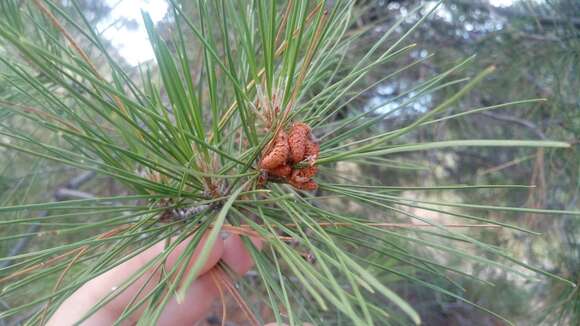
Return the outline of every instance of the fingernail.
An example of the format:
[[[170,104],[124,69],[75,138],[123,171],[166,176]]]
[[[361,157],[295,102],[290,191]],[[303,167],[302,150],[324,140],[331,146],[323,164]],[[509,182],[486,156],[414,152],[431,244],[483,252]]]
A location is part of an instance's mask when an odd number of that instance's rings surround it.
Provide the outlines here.
[[[221,231],[220,234],[221,239],[224,240],[225,240],[230,237],[230,233],[226,231]]]

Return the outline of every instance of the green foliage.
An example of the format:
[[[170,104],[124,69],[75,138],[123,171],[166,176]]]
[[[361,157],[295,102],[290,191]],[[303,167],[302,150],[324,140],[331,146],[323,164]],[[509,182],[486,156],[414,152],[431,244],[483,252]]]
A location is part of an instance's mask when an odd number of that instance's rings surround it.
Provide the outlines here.
[[[123,189],[92,198],[57,201],[14,202],[7,198],[0,209],[0,224],[11,228],[36,223],[41,227],[31,234],[17,233],[0,240],[4,242],[28,236],[42,237],[39,248],[0,260],[14,262],[0,270],[1,298],[16,304],[0,315],[4,318],[32,310],[31,323],[41,323],[72,293],[84,283],[164,240],[167,249],[90,310],[92,314],[150,269],[159,268],[180,242],[189,243],[173,269],[167,270],[154,289],[124,311],[118,322],[127,318],[136,308],[145,307],[141,322],[154,325],[170,298],[181,298],[198,273],[221,230],[243,230],[245,235],[260,235],[268,244],[261,252],[246,239],[265,296],[278,321],[296,324],[308,321],[318,324],[340,322],[359,325],[420,323],[421,317],[399,292],[396,285],[404,280],[443,296],[464,302],[503,320],[500,315],[468,299],[456,278],[489,286],[485,280],[455,268],[422,251],[426,248],[450,257],[504,270],[530,281],[544,276],[569,288],[575,283],[516,259],[506,250],[484,242],[478,237],[414,213],[415,208],[518,232],[530,232],[519,226],[487,218],[482,211],[580,215],[573,211],[408,199],[400,192],[409,188],[385,185],[361,176],[340,172],[337,165],[350,161],[369,168],[416,169],[414,163],[394,160],[399,154],[460,147],[557,148],[564,151],[571,146],[562,141],[513,139],[470,139],[409,143],[406,136],[439,123],[498,108],[498,104],[478,107],[450,116],[444,113],[478,85],[485,84],[495,68],[489,67],[467,78],[459,76],[475,59],[461,60],[447,70],[417,84],[410,96],[393,111],[403,110],[425,94],[452,93],[414,121],[395,130],[377,131],[376,127],[386,115],[375,108],[340,117],[338,113],[374,85],[363,78],[374,69],[390,64],[415,47],[407,39],[432,14],[420,6],[408,15],[424,14],[395,39],[395,31],[405,26],[406,16],[394,23],[354,65],[344,61],[367,30],[350,33],[354,21],[361,14],[351,1],[319,2],[209,1],[181,4],[172,1],[171,30],[159,31],[146,12],[142,14],[158,65],[139,67],[139,78],[116,61],[76,3],[66,10],[53,2],[39,0],[19,6],[16,1],[7,1],[4,13],[13,18],[0,21],[2,83],[13,96],[1,98],[0,146],[7,152],[22,154],[61,166],[90,171],[124,185]],[[310,194],[271,180],[261,186],[259,160],[278,131],[300,120],[310,124],[320,141],[318,191]],[[497,191],[517,191],[518,185],[416,187],[417,191],[466,190],[472,188],[493,188]],[[341,210],[337,202],[354,203],[380,212],[381,221]],[[56,283],[27,302],[18,301],[19,296],[47,280]],[[199,260],[188,270],[189,258],[205,233],[208,238]],[[426,59],[419,59],[383,77],[381,81],[394,80]],[[534,103],[542,99],[527,99],[499,106]],[[303,259],[303,251],[316,258],[315,264]],[[429,228],[417,227],[407,221],[418,222]]]

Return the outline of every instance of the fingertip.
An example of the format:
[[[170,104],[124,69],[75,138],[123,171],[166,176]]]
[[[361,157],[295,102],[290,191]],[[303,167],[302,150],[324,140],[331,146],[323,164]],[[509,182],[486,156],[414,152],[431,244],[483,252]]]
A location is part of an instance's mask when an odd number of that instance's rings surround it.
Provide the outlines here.
[[[159,242],[149,249],[134,258],[131,263],[123,264],[121,268],[125,267],[134,270],[140,268],[156,257],[162,254],[166,249],[167,244],[165,240]],[[224,243],[222,239],[218,237],[210,250],[206,261],[199,274],[203,274],[215,266],[220,259],[224,251]],[[167,257],[165,263],[168,268],[173,268],[190,244],[194,237],[188,237],[176,246]],[[208,235],[204,234],[201,239],[197,244],[189,262],[188,269],[195,263],[207,244],[207,240]]]
[[[177,298],[172,298],[163,311],[158,321],[158,325],[191,325],[199,321],[211,308],[215,299],[219,294],[217,286],[210,272],[202,275],[197,279],[193,283],[188,289],[183,300],[178,301]]]
[[[254,264],[252,257],[244,242],[239,235],[232,235],[224,241],[224,251],[222,257],[222,261],[238,275],[243,276]],[[254,246],[260,251],[263,246],[263,240],[256,237],[249,237]]]
[[[203,266],[200,271],[197,275],[201,275],[205,273],[215,266],[219,262],[223,255],[225,250],[224,240],[218,237],[213,244],[210,250],[206,260]],[[207,234],[203,236],[203,237],[197,246],[190,260],[189,264],[188,269],[192,267],[195,263],[203,251],[207,244]],[[175,259],[177,259],[181,254],[187,243],[183,243],[184,247],[179,251],[177,250]]]

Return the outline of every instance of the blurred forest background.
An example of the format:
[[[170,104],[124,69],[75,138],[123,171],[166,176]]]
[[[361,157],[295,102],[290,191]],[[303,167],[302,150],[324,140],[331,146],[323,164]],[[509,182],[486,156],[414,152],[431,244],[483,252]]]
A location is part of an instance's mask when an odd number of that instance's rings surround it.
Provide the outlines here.
[[[432,151],[405,158],[413,161],[404,172],[384,168],[365,171],[355,163],[341,163],[336,168],[343,172],[376,178],[386,185],[415,186],[470,184],[518,184],[534,186],[524,190],[494,191],[475,189],[461,191],[405,192],[409,199],[438,200],[578,211],[580,187],[580,90],[580,0],[448,0],[410,36],[410,42],[417,44],[416,48],[396,63],[375,69],[365,84],[374,86],[338,114],[346,116],[379,107],[378,114],[402,107],[386,116],[380,127],[387,130],[406,124],[429,110],[440,98],[446,98],[445,91],[424,95],[407,105],[406,100],[414,96],[411,87],[465,58],[477,55],[467,69],[474,73],[494,64],[496,72],[447,113],[451,115],[461,113],[463,108],[482,107],[520,100],[542,98],[546,100],[487,111],[407,135],[409,142],[454,139],[553,139],[573,143],[572,149],[558,150],[471,149]],[[469,299],[507,317],[519,325],[557,324],[571,325],[580,321],[580,298],[578,291],[545,281],[532,284],[488,266],[440,257],[442,263],[474,274],[497,285],[489,286],[474,282],[462,284]],[[494,228],[469,230],[464,232],[478,232],[486,242],[509,247],[517,258],[577,283],[580,279],[580,220],[570,216],[501,213],[487,217],[513,223],[540,233],[534,237]],[[80,172],[52,162],[35,159],[0,148],[0,205],[9,205],[23,200],[40,202],[88,196],[124,193],[123,187],[108,178]],[[83,0],[78,2],[109,44],[119,62],[138,75],[138,63],[152,64],[139,8],[150,11],[159,25],[163,26],[168,5],[161,0]],[[498,325],[497,320],[465,304],[391,276],[385,280],[414,305],[427,325]],[[419,1],[358,1],[359,13],[351,33],[365,32],[348,60],[357,61],[394,22],[407,14]],[[0,256],[5,257],[26,250],[33,250],[42,239],[38,237],[11,239],[12,234],[37,231],[38,224],[0,227]],[[380,79],[418,58],[425,58],[416,69],[408,70],[394,82],[384,83]],[[16,95],[10,91],[11,85],[0,83],[0,123],[7,123],[1,103]],[[17,325],[20,319],[0,320],[0,325]],[[344,209],[360,213],[361,208],[350,205]],[[430,219],[448,219],[428,211]],[[61,0],[63,8],[72,6],[69,0]],[[11,302],[0,302],[0,310],[9,306]],[[436,5],[436,1],[425,1],[427,7]],[[6,50],[0,43],[0,54],[4,56]],[[81,233],[69,237],[83,238]]]

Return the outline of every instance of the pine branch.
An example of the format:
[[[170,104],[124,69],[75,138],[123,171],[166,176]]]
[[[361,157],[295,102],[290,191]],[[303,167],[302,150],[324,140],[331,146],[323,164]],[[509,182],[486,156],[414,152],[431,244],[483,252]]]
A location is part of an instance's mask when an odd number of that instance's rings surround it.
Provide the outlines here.
[[[95,172],[90,171],[78,175],[70,179],[66,182],[65,187],[60,187],[53,191],[52,197],[55,202],[66,200],[70,198],[86,198],[87,194],[91,198],[95,197],[85,193],[79,192],[76,190],[96,176]],[[32,236],[28,236],[19,239],[17,243],[11,248],[8,254],[8,257],[16,256],[26,249],[26,248],[32,239]],[[28,234],[36,234],[40,229],[42,224],[37,222],[30,225],[26,232]],[[8,267],[13,263],[13,260],[7,260],[0,262],[0,269]],[[49,211],[42,211],[37,215],[40,217],[45,217],[49,215]]]
[[[495,113],[489,112],[481,112],[480,114],[495,120],[512,123],[526,128],[530,130],[540,139],[546,139],[545,134],[533,123],[527,120],[515,117],[502,114]]]

